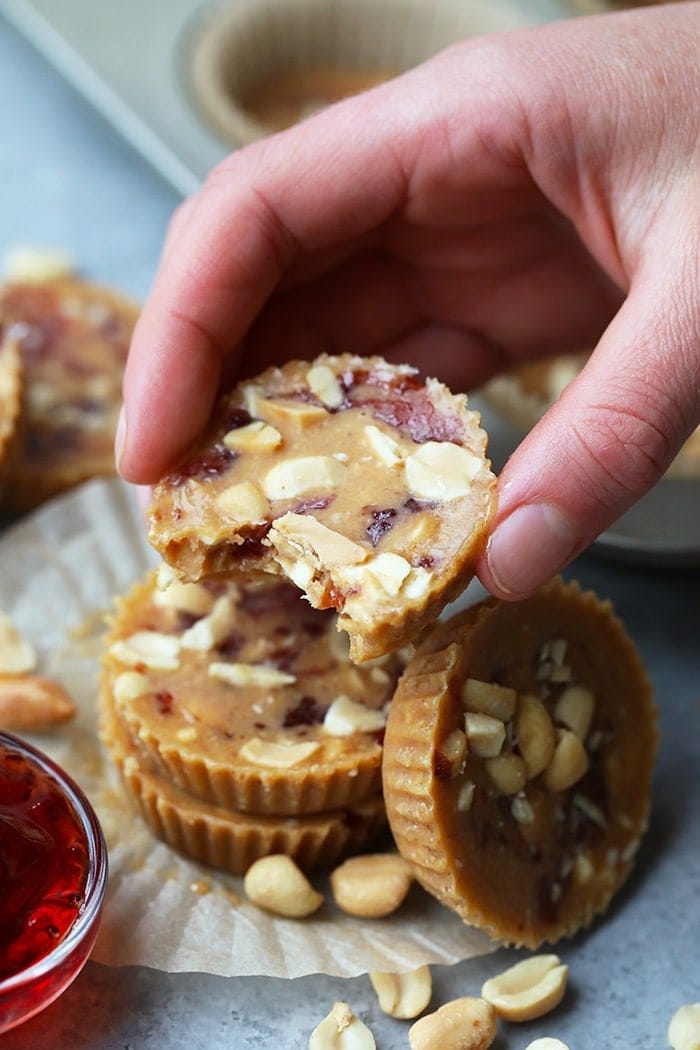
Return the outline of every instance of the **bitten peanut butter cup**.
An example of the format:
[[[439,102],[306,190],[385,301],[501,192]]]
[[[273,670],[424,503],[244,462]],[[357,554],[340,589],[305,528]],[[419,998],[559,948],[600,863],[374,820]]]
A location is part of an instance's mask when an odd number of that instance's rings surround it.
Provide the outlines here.
[[[283,579],[265,574],[237,574],[233,579],[194,584],[182,583],[161,569],[161,590],[153,572],[117,602],[103,660],[103,690],[159,774],[186,792],[224,808],[259,814],[298,815],[348,807],[377,795],[381,788],[382,742],[388,706],[403,664],[396,654],[356,668],[349,661],[346,639],[335,631],[335,612],[312,609],[295,586]]]
[[[648,819],[656,730],[650,683],[633,644],[609,604],[558,579],[533,596],[516,604],[489,599],[435,629],[409,664],[393,700],[386,733],[383,775],[387,815],[398,847],[426,889],[464,918],[504,942],[532,947],[573,934],[604,909],[629,873]]]
[[[122,374],[137,313],[135,305],[111,291],[74,279],[57,279],[31,283],[10,283],[0,290],[0,348],[16,344],[21,356],[24,374],[24,396],[21,431],[8,462],[4,501],[14,509],[27,510],[50,497],[92,477],[114,475],[114,439],[121,398]]]
[[[185,792],[155,771],[148,757],[120,719],[109,695],[102,695],[102,738],[118,769],[125,788],[154,834],[176,850],[201,863],[236,874],[243,874],[256,859],[273,854],[287,853],[305,871],[333,866],[341,857],[366,847],[384,828],[386,821],[381,795],[377,794],[356,806],[296,818],[244,814],[208,803]]]
[[[295,361],[241,384],[221,401],[210,426],[196,447],[156,486],[150,514],[151,544],[188,580],[253,568],[286,575],[305,592],[314,608],[338,610],[338,627],[349,634],[352,659],[357,662],[380,656],[410,641],[469,581],[495,509],[495,478],[485,457],[486,437],[463,395],[456,396],[435,380],[421,381],[409,366],[391,366],[380,358],[320,357],[313,364]]]

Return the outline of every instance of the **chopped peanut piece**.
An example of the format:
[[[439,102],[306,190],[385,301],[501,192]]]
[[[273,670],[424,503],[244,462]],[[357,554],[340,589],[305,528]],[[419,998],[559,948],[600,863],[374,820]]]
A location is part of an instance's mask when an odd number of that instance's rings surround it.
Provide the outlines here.
[[[314,455],[289,460],[285,460],[270,469],[262,480],[263,490],[268,499],[287,499],[313,492],[323,492],[341,484],[346,474],[346,467],[332,456]]]
[[[412,495],[420,499],[435,499],[447,501],[466,495],[470,490],[474,480],[481,470],[482,463],[478,456],[467,449],[455,444],[443,442],[427,441],[406,458],[405,465],[407,484]]]
[[[320,744],[314,741],[291,743],[278,743],[254,737],[246,741],[239,751],[239,757],[255,765],[274,768],[290,768],[308,759],[319,750]]]
[[[185,649],[201,651],[210,651],[220,644],[231,632],[236,622],[237,615],[235,607],[228,595],[224,595],[217,599],[210,613],[196,622],[184,632],[181,638],[181,646]]]
[[[255,387],[248,387],[246,391],[248,406],[251,415],[259,417],[272,425],[281,426],[293,424],[302,430],[327,418],[326,409],[321,406],[298,401],[279,399],[267,399],[255,394]]]
[[[346,736],[360,732],[371,732],[383,729],[386,723],[386,712],[369,708],[363,704],[352,700],[346,696],[339,696],[332,702],[323,720],[323,730],[331,735],[340,736]]]
[[[505,738],[505,726],[503,722],[488,715],[478,713],[468,712],[465,715],[465,729],[470,748],[479,758],[493,758],[500,754]]]
[[[197,616],[205,616],[211,611],[214,604],[214,597],[202,584],[185,582],[173,578],[168,581],[163,589],[156,589],[153,596],[154,604],[159,607],[170,608]]]
[[[539,698],[533,695],[525,694],[519,697],[515,726],[519,749],[525,761],[528,777],[533,778],[547,768],[554,753],[556,741],[555,731],[546,707]]]
[[[574,732],[581,740],[585,740],[590,728],[593,717],[595,701],[592,692],[583,686],[570,686],[561,694],[554,708],[554,717],[556,721]]]
[[[576,859],[573,871],[575,879],[581,883],[585,883],[589,881],[595,870],[589,857],[585,854],[580,854]]]
[[[134,700],[149,693],[152,688],[151,682],[147,675],[137,671],[123,671],[116,679],[113,686],[113,691],[115,698],[119,701],[125,701]]]
[[[243,885],[248,898],[256,905],[275,914],[291,918],[302,918],[318,910],[324,901],[322,894],[318,893],[292,859],[288,855],[276,854],[263,857],[253,863],[245,875]]]
[[[556,792],[566,790],[583,777],[588,768],[588,757],[583,744],[577,735],[568,730],[559,731],[559,738],[552,758],[543,775],[543,782],[550,791]]]
[[[473,801],[475,789],[475,782],[466,780],[460,789],[457,800],[457,808],[459,812],[468,812],[471,808]]]
[[[365,425],[365,433],[369,443],[373,451],[380,461],[387,466],[395,466],[403,464],[404,454],[398,442],[374,425]]]
[[[465,997],[446,1003],[436,1011],[422,1018],[413,1024],[409,1031],[409,1043],[411,1050],[485,1050],[492,1045],[496,1035],[497,1027],[496,1013],[492,1005],[482,999]]]
[[[565,657],[568,646],[567,640],[562,638],[556,638],[545,642],[540,653],[539,658],[540,662],[550,662],[556,665],[562,665]]]
[[[467,738],[465,733],[460,730],[453,730],[438,749],[437,754],[441,769],[444,768],[450,778],[457,776],[463,769],[467,751]]]
[[[282,445],[282,436],[276,428],[261,420],[255,420],[251,423],[230,431],[223,436],[223,444],[228,448],[234,450],[255,451],[259,452],[272,451]]]
[[[399,1019],[413,1019],[425,1010],[429,1003],[432,995],[432,978],[429,966],[425,965],[406,973],[372,972],[368,975],[377,995],[380,1008],[389,1016]]]
[[[175,670],[179,664],[180,641],[178,637],[154,631],[144,630],[135,633],[128,638],[119,640],[110,647],[110,653],[124,665],[138,669],[142,666],[156,670]]]
[[[566,989],[568,966],[561,964],[557,955],[536,955],[516,964],[500,974],[486,981],[482,989],[482,997],[492,1004],[499,1016],[509,1021],[528,1021],[540,1017],[554,1009],[561,1002]]]
[[[522,824],[532,823],[534,820],[534,811],[530,803],[527,799],[524,794],[517,793],[511,804],[511,812],[515,820]]]
[[[307,381],[313,394],[328,408],[337,408],[342,404],[344,397],[343,391],[339,382],[331,368],[323,364],[317,364],[308,369],[307,376]]]
[[[248,664],[233,662],[212,662],[208,668],[208,675],[234,686],[253,686],[261,688],[276,687],[296,682],[295,676],[264,665]]]
[[[324,525],[310,515],[302,515],[289,512],[275,521],[273,528],[276,533],[286,539],[296,556],[311,556],[315,568],[331,568],[359,564],[365,561],[369,555],[364,548]]]
[[[215,500],[215,504],[219,512],[227,518],[231,523],[240,525],[262,523],[269,511],[269,504],[258,485],[252,482],[245,481],[232,486],[218,494]]]
[[[467,678],[464,684],[462,695],[463,704],[466,710],[485,714],[505,722],[514,716],[516,710],[517,696],[516,690],[490,682],[484,682],[471,678]]]
[[[513,754],[495,756],[485,760],[485,766],[490,777],[501,795],[515,795],[523,789],[527,780],[527,768],[525,762],[520,756]]]

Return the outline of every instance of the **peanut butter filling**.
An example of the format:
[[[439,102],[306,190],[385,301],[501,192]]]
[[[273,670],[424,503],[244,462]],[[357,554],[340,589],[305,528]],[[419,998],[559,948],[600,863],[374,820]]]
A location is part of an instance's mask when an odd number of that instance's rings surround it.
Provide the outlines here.
[[[186,585],[169,575],[162,590],[151,576],[122,601],[108,641],[104,682],[122,719],[165,772],[187,790],[218,803],[253,812],[296,813],[335,808],[379,791],[381,748],[388,706],[402,663],[395,655],[359,668],[349,662],[346,642],[335,632],[335,614],[312,609],[292,584],[278,578],[261,575]]]
[[[401,645],[468,583],[470,566],[482,545],[495,505],[495,479],[484,456],[486,439],[478,424],[478,414],[467,411],[465,396],[455,397],[436,381],[420,382],[412,369],[347,355],[339,358],[319,358],[315,363],[293,362],[242,385],[224,399],[201,445],[157,485],[151,510],[150,542],[190,581],[238,567],[282,572],[303,589],[316,608],[334,608],[340,613],[339,626],[350,634],[352,659],[372,658]]]

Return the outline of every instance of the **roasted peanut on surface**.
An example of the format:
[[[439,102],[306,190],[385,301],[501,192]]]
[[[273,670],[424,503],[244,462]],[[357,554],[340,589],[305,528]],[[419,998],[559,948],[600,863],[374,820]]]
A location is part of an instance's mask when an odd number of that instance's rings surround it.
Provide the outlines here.
[[[278,854],[264,857],[254,862],[248,870],[244,878],[244,889],[249,899],[258,906],[276,914],[291,918],[302,918],[318,910],[324,900],[323,896],[315,890],[306,877],[291,858],[285,855]]]
[[[17,732],[40,732],[50,730],[73,717],[76,709],[72,700],[61,686],[52,680],[34,675],[0,675],[0,729]]]
[[[668,1031],[668,1043],[675,1050],[700,1050],[700,1003],[682,1005],[672,1017]]]
[[[309,1040],[309,1050],[376,1050],[375,1040],[370,1030],[353,1012],[349,1005],[343,1002],[336,1002],[327,1016],[313,1031]]]
[[[409,1031],[409,1043],[411,1050],[487,1050],[495,1039],[497,1027],[497,1017],[493,1006],[482,999],[466,997],[448,1002],[434,1012],[425,1016],[413,1024]]]
[[[413,1019],[425,1010],[430,1001],[432,993],[432,979],[429,967],[425,965],[414,970],[402,973],[372,972],[368,975],[376,993],[380,1007],[387,1015],[399,1019]]]
[[[410,888],[413,878],[409,864],[398,854],[388,853],[351,857],[333,871],[330,878],[331,886],[336,904],[344,911],[357,917],[378,918],[391,914],[402,904]]]
[[[528,1021],[544,1015],[556,1007],[561,1001],[566,989],[568,966],[561,964],[557,955],[537,955],[524,960],[485,982],[482,988],[482,997],[493,1005],[498,1015],[509,1021]]]

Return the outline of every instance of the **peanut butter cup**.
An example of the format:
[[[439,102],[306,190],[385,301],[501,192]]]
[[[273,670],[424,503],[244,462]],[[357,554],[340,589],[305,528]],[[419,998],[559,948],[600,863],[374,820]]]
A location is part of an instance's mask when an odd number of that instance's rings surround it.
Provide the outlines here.
[[[285,816],[333,810],[363,802],[380,791],[382,743],[388,706],[403,664],[396,654],[356,668],[349,661],[346,639],[335,631],[335,612],[312,609],[294,585],[281,578],[263,574],[237,574],[235,579],[186,584],[161,571],[162,590],[157,586],[154,572],[117,603],[103,661],[103,690],[123,724],[159,775],[191,795],[225,808],[255,814]]]
[[[7,473],[4,501],[15,510],[28,510],[52,496],[90,478],[115,474],[114,439],[121,398],[122,374],[138,309],[130,302],[111,291],[76,279],[58,279],[5,285],[0,291],[0,356],[16,346],[21,357],[24,374],[24,398],[20,435],[6,463]]]
[[[532,947],[573,934],[604,910],[630,871],[648,819],[656,730],[650,683],[633,644],[609,604],[559,578],[533,596],[516,604],[487,600],[435,629],[409,664],[394,697],[386,730],[383,776],[387,815],[398,847],[426,889],[464,918],[504,942]]]
[[[222,399],[202,440],[156,486],[150,514],[150,539],[154,547],[189,581],[253,568],[286,575],[305,592],[314,608],[338,610],[338,628],[349,633],[351,658],[356,662],[379,657],[413,639],[469,582],[495,509],[495,479],[485,455],[486,436],[480,428],[478,414],[468,409],[465,395],[454,395],[435,379],[421,380],[410,366],[392,366],[379,357],[322,356],[312,363],[293,361],[242,384]]]

